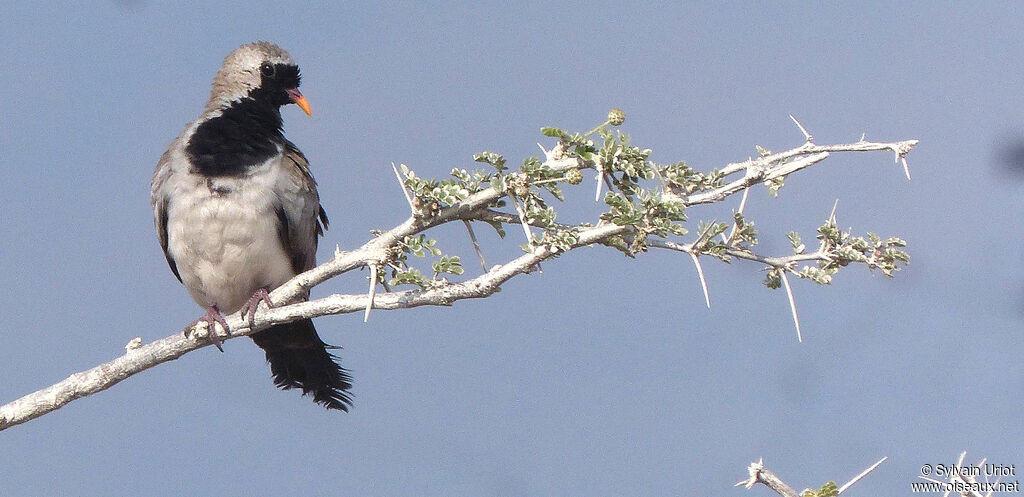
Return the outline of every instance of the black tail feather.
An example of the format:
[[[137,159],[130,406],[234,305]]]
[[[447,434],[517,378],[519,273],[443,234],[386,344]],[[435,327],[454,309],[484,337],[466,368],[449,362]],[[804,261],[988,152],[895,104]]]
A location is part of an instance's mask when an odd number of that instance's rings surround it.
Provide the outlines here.
[[[352,403],[351,395],[348,391],[351,387],[351,378],[348,373],[337,361],[337,357],[327,351],[328,348],[338,348],[325,344],[318,335],[310,319],[275,326],[251,335],[254,342],[266,352],[266,358],[270,365],[275,385],[282,389],[301,388],[304,395],[311,393],[315,402],[329,409],[337,409],[347,412]]]

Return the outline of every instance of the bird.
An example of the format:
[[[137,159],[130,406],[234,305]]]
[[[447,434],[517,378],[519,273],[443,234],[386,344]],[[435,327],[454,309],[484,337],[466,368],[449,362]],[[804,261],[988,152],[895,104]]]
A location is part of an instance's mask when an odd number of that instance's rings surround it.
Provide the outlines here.
[[[287,51],[268,41],[245,43],[227,55],[217,72],[204,110],[169,146],[158,161],[151,184],[151,202],[158,239],[172,272],[206,313],[186,328],[186,337],[198,322],[206,322],[210,340],[223,352],[215,324],[229,330],[224,315],[238,312],[252,324],[260,302],[273,307],[268,293],[298,274],[315,266],[317,243],[329,224],[308,162],[298,147],[284,137],[281,106],[295,104],[311,117],[310,104],[299,90],[300,70]],[[329,349],[338,349],[322,342],[310,318],[274,326],[249,335],[264,350],[276,386],[284,390],[297,388],[323,407],[347,412],[352,405],[350,376]]]

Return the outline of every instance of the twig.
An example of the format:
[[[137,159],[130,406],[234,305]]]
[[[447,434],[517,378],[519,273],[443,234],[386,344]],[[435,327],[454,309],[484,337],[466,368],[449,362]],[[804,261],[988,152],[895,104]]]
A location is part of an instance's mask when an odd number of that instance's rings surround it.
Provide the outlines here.
[[[785,269],[796,262],[815,261],[827,261],[831,259],[825,254],[821,252],[794,254],[794,255],[779,257],[768,257],[755,254],[746,250],[742,250],[727,248],[722,251],[723,254],[728,256],[761,263],[770,266],[774,268]],[[692,244],[681,244],[665,240],[655,239],[650,239],[646,242],[649,247],[665,249],[687,253],[692,253],[693,249]]]
[[[797,156],[804,156],[824,152],[860,152],[890,150],[900,155],[906,155],[912,148],[918,144],[919,140],[913,139],[896,142],[868,142],[862,140],[856,143],[848,144],[819,145],[810,143],[782,152],[737,163],[730,163],[720,170],[722,174],[727,176],[747,169],[752,166],[766,167]]]
[[[748,170],[748,174],[742,178],[734,181],[716,189],[691,195],[683,199],[687,206],[717,202],[739,191],[764,181],[788,175],[817,163],[827,158],[830,153],[822,151],[801,158],[795,159],[775,167],[767,169],[762,169],[753,166]]]

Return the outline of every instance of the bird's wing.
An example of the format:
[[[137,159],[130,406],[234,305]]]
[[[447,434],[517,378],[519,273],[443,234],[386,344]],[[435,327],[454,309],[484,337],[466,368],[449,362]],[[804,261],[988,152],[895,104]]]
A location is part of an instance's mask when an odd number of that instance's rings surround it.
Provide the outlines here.
[[[328,222],[326,214],[320,204],[315,181],[310,171],[307,159],[295,145],[286,141],[282,159],[282,168],[284,172],[275,184],[275,192],[277,199],[277,214],[279,222],[279,234],[282,244],[290,258],[293,269],[296,274],[314,267],[318,238],[326,228]]]
[[[165,184],[172,172],[170,164],[173,156],[172,151],[177,142],[177,140],[161,157],[155,170],[151,186],[151,201],[159,242],[170,268],[179,281],[182,281],[176,264],[168,249],[168,233],[167,229],[168,217],[168,206],[169,196],[165,189]]]

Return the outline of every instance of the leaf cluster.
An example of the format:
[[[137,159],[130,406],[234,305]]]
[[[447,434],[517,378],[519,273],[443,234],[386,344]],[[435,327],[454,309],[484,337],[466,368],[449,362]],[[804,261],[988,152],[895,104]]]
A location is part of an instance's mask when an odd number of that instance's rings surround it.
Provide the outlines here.
[[[632,145],[628,135],[608,128],[623,123],[625,114],[615,108],[604,123],[585,134],[552,127],[541,128],[542,134],[558,140],[555,148],[546,152],[549,158],[575,159],[575,168],[553,168],[537,157],[527,157],[517,169],[510,169],[504,156],[488,150],[474,155],[472,160],[492,167],[488,170],[452,169],[450,179],[437,180],[420,178],[403,164],[404,184],[415,198],[414,204],[428,206],[431,212],[457,204],[475,194],[491,188],[499,197],[486,206],[492,209],[513,206],[520,220],[540,233],[528,230],[528,241],[522,248],[528,252],[543,246],[558,254],[579,246],[580,229],[590,225],[558,223],[558,213],[549,199],[564,200],[563,186],[581,184],[586,169],[596,170],[599,191],[602,183],[609,187],[603,198],[605,209],[599,216],[600,222],[630,228],[623,234],[612,235],[599,242],[633,257],[649,248],[649,240],[687,236],[687,196],[724,188],[725,176],[718,168],[705,173],[688,166],[684,160],[662,165],[650,160],[651,150]],[[693,255],[709,255],[728,263],[736,256],[767,262],[766,287],[779,288],[782,270],[821,284],[829,284],[834,274],[850,263],[862,263],[890,277],[910,260],[903,240],[892,236],[884,239],[870,232],[865,238],[839,230],[831,220],[818,228],[819,252],[804,258],[806,247],[795,232],[787,234],[795,256],[770,259],[756,256],[752,251],[759,241],[754,222],[735,211],[730,223],[712,219],[698,224],[696,239],[683,247]],[[419,236],[396,245],[391,283],[426,286],[443,274],[461,274],[463,270],[459,257],[443,255],[434,246],[435,241]],[[422,258],[427,250],[440,259],[432,263],[433,279],[408,266],[406,256],[410,253]],[[770,196],[777,196],[785,178],[778,176],[763,181]],[[503,220],[479,219],[488,223],[504,238]],[[770,150],[757,146],[760,159],[773,156]],[[816,264],[796,268],[796,260],[817,260]],[[781,166],[787,159],[781,159],[765,167]]]
[[[437,247],[437,241],[422,234],[407,236],[392,247],[388,265],[390,269],[390,280],[385,281],[383,272],[378,274],[378,283],[386,283],[390,286],[413,285],[423,288],[428,288],[443,274],[461,275],[464,271],[459,256],[453,256],[443,255],[442,251]],[[430,279],[426,278],[419,269],[412,267],[408,264],[408,258],[410,254],[418,258],[425,258],[428,253],[440,259],[432,263],[433,275]]]
[[[816,490],[810,489],[806,489],[801,493],[801,497],[836,497],[839,495],[837,486],[834,481],[829,481],[823,485],[820,489]]]

